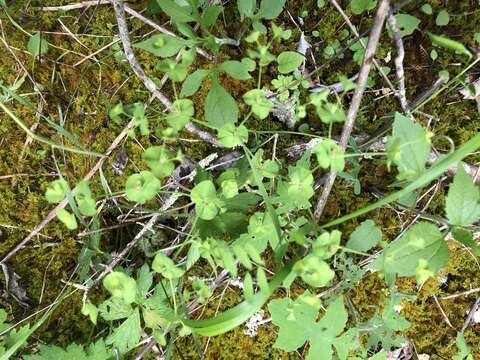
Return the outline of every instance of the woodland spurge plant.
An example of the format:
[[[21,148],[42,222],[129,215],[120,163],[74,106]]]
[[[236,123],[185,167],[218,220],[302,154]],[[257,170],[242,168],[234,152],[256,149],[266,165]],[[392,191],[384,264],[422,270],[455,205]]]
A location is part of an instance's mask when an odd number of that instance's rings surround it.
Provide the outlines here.
[[[389,350],[403,346],[405,339],[399,334],[412,325],[397,310],[401,303],[415,298],[415,294],[403,294],[396,287],[397,278],[414,277],[419,287],[438,275],[446,265],[451,254],[446,240],[450,235],[477,256],[480,251],[472,235],[480,216],[480,191],[461,161],[480,148],[480,134],[432,160],[431,155],[437,136],[423,126],[413,111],[389,113],[393,121],[384,152],[368,153],[353,140],[345,152],[335,135],[347,119],[350,94],[359,86],[345,74],[337,76],[343,90],[331,93],[328,87],[310,93],[312,75],[302,71],[307,60],[305,53],[290,47],[294,29],[286,29],[278,20],[287,0],[237,0],[235,5],[247,34],[237,41],[226,37],[220,26],[225,8],[217,2],[194,0],[152,0],[157,12],[166,16],[178,36],[155,33],[134,44],[135,51],[156,56],[155,72],[168,78],[168,85],[175,97],[168,112],[155,113],[144,103],[113,104],[108,115],[111,121],[120,125],[133,120],[129,140],[144,143],[154,138],[154,144],[145,148],[136,172],[130,173],[121,192],[107,192],[109,179],[102,174],[103,193],[92,191],[88,181],[75,182],[61,175],[48,185],[44,195],[49,204],[69,204],[55,215],[70,230],[100,231],[104,199],[115,199],[131,211],[174,219],[179,228],[176,240],[161,248],[152,248],[151,255],[108,270],[102,280],[105,297],[92,296],[96,277],[113,258],[102,247],[98,236],[86,243],[79,260],[79,280],[86,291],[82,311],[95,324],[110,324],[109,330],[100,332],[90,344],[73,344],[64,349],[42,344],[38,352],[23,359],[99,359],[131,358],[145,338],[163,348],[167,357],[173,357],[175,344],[181,337],[216,336],[240,326],[263,307],[278,333],[274,347],[290,353],[304,349],[307,359],[386,359]],[[358,210],[332,218],[315,219],[312,208],[316,200],[316,181],[330,170],[355,183],[355,195],[361,191],[357,168],[361,157],[375,158],[395,174],[390,194]],[[445,217],[418,221],[391,243],[380,226],[368,218],[372,211],[392,203],[413,209],[424,187],[445,174],[452,166],[458,168],[445,196]],[[187,162],[178,145],[185,127],[192,123],[212,132],[225,151],[237,151],[241,158],[225,167],[197,168],[192,174],[174,173]],[[368,320],[357,317],[348,298],[349,291],[366,273],[377,272],[385,282],[386,301]],[[276,141],[284,132],[261,127],[278,112],[288,113],[289,123],[306,131],[291,133],[312,139],[296,161],[277,158]],[[241,299],[236,306],[207,319],[190,312],[199,304],[210,304],[219,280],[241,282]],[[0,310],[0,331],[4,335],[0,348],[2,360],[13,355],[37,327],[10,330],[5,310]],[[454,50],[467,68],[478,62],[466,45],[432,33],[429,38],[439,49]],[[399,12],[396,17],[403,38],[419,27],[419,19]],[[374,11],[378,1],[351,1],[350,10],[357,15]],[[41,35],[33,35],[27,47],[34,57],[48,52],[48,41],[41,45]],[[362,66],[365,51],[356,38],[347,39],[354,62]],[[458,359],[472,358],[462,332],[457,333]],[[239,58],[223,60],[222,50],[233,43],[241,50]],[[341,224],[361,216],[361,222],[348,237],[342,232]],[[210,52],[214,59],[207,67],[198,59],[197,48]],[[236,99],[224,85],[227,78],[244,91]],[[326,46],[323,61],[334,57],[341,43]],[[179,204],[176,211],[162,207],[173,195]],[[258,141],[262,131],[274,135],[275,143]],[[372,73],[366,85],[371,87],[381,77]],[[312,132],[307,123],[317,121],[322,130]],[[438,14],[438,24],[448,23],[448,14]],[[200,88],[209,90],[199,103]],[[316,4],[321,9],[328,5],[319,0]],[[384,33],[393,35],[391,27]]]

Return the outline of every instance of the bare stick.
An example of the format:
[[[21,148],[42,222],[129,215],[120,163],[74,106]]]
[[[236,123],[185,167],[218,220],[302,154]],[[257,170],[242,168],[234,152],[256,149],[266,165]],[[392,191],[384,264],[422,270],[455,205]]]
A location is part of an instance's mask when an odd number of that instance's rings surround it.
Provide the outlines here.
[[[359,72],[359,76],[357,82],[357,86],[355,90],[342,133],[340,143],[340,147],[345,150],[349,139],[353,129],[354,124],[366,86],[367,79],[372,65],[372,60],[375,54],[383,27],[386,18],[390,7],[389,0],[382,0],[379,6],[376,14],[374,23],[365,52],[363,64]],[[322,214],[337,175],[337,172],[330,171],[324,186],[324,189],[318,201],[315,212],[315,217],[318,221]]]
[[[40,10],[45,11],[68,11],[92,6],[109,4],[112,2],[109,0],[88,0],[90,1],[85,1],[77,3],[67,5],[59,6],[53,6],[41,7]]]
[[[398,95],[402,109],[405,113],[409,113],[410,111],[406,97],[405,79],[403,63],[405,55],[404,45],[402,40],[400,31],[397,24],[395,16],[391,13],[388,18],[388,21],[394,35],[397,51],[397,55],[395,59],[395,64],[398,81]]]
[[[348,26],[352,31],[357,38],[359,38],[359,42],[364,49],[366,49],[366,45],[362,39],[357,29],[353,23],[352,23],[347,15],[342,8],[338,3],[336,0],[330,0],[331,3],[337,10],[344,19]],[[386,75],[378,62],[375,58],[371,58],[374,65],[377,70],[381,75],[387,84],[394,93],[396,93],[395,87],[393,85],[390,80]]]

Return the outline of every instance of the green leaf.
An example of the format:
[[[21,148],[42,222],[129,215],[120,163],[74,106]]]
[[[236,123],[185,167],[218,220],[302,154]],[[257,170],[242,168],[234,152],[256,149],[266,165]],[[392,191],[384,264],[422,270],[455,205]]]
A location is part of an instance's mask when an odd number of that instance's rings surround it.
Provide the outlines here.
[[[206,121],[213,127],[219,128],[228,123],[237,123],[239,111],[235,99],[216,81],[214,81],[213,85],[208,94],[205,101],[205,110],[204,110]]]
[[[418,27],[421,21],[417,18],[408,14],[397,14],[395,16],[400,33],[401,37],[404,37],[412,34]],[[389,27],[390,32],[391,34],[391,31]]]
[[[112,345],[122,354],[135,347],[138,343],[140,339],[141,335],[141,327],[139,310],[137,307],[134,311],[120,326],[116,327],[113,333],[106,338],[106,345]]]
[[[194,187],[191,192],[190,195],[192,201],[195,205],[195,210],[197,215],[200,219],[207,220],[211,220],[215,218],[219,211],[217,193],[214,185],[212,181],[208,180],[204,180]]]
[[[126,196],[129,201],[133,201],[143,205],[147,201],[154,199],[157,193],[160,191],[161,187],[160,181],[149,171],[141,171],[140,173],[131,175],[127,180],[126,184],[125,189]]]
[[[347,248],[358,251],[365,252],[376,246],[382,239],[382,233],[380,229],[376,226],[374,221],[370,220],[366,220],[359,225],[350,236],[348,241],[346,245]]]
[[[183,276],[184,270],[177,266],[175,264],[172,259],[165,255],[161,252],[158,252],[155,257],[152,264],[152,268],[155,272],[159,273],[167,279],[171,280],[179,278]]]
[[[326,312],[320,321],[316,322],[318,311],[318,304],[309,296],[302,296],[294,302],[290,299],[286,298],[272,300],[268,306],[269,311],[272,317],[272,322],[279,327],[279,331],[277,339],[274,346],[288,352],[293,351],[304,345],[307,340],[310,344],[310,349],[306,359],[311,360],[322,360],[326,359],[331,360],[333,351],[332,346],[336,340],[338,335],[342,334],[348,319],[348,315],[345,309],[343,301],[343,297],[339,296],[328,307]]]
[[[272,20],[278,17],[282,11],[286,2],[286,0],[262,0],[261,2],[259,11],[257,15],[258,17],[263,18],[268,20]]]
[[[92,216],[96,215],[96,205],[95,200],[92,195],[88,182],[84,181],[80,181],[82,182],[78,183],[75,189],[75,199],[77,203],[80,213],[85,216]]]
[[[173,160],[174,158],[169,150],[164,146],[152,146],[145,150],[142,156],[143,160],[145,161],[152,171],[155,176],[160,179],[170,176],[172,174],[175,167]]]
[[[278,71],[283,74],[286,74],[292,72],[297,69],[298,69],[305,59],[303,55],[293,51],[284,51],[277,57],[278,67]]]
[[[392,136],[388,138],[387,149],[389,156],[397,166],[399,173],[397,177],[400,180],[405,180],[410,181],[416,178],[425,172],[425,165],[430,154],[431,145],[430,136],[423,128],[420,124],[414,122],[409,118],[399,113],[395,113],[395,118],[393,126],[393,132]]]
[[[256,64],[254,61],[248,58],[244,58],[242,61],[230,60],[224,62],[219,66],[220,70],[226,72],[228,75],[237,80],[247,80],[252,78],[249,72],[255,70]]]
[[[200,87],[203,80],[209,73],[209,71],[207,70],[197,70],[186,77],[185,81],[182,84],[181,92],[180,93],[180,97],[188,97],[192,95],[197,92]]]
[[[187,7],[182,7],[172,0],[156,0],[157,3],[162,10],[171,18],[173,22],[180,22],[178,23],[186,22],[190,22],[197,21],[196,17],[193,16]]]
[[[218,130],[218,139],[221,144],[228,148],[231,148],[239,146],[245,143],[247,143],[248,139],[248,129],[243,125],[238,126],[240,127],[235,127],[235,125],[231,123],[227,123]]]
[[[87,301],[83,306],[81,310],[82,315],[89,316],[90,319],[92,323],[96,325],[97,321],[98,313],[98,308],[93,304],[89,301]]]
[[[176,131],[180,131],[192,118],[195,112],[194,108],[193,101],[189,99],[177,99],[172,105],[170,112],[166,117],[166,120],[169,126],[173,128]]]
[[[223,6],[219,5],[212,5],[214,6],[209,6],[204,12],[202,16],[201,21],[202,25],[207,28],[213,25],[214,25],[218,18],[218,17],[223,10]]]
[[[135,280],[122,272],[115,271],[110,273],[104,278],[103,282],[103,286],[111,293],[112,297],[122,300],[125,304],[130,304],[134,302],[136,298],[137,292],[137,285]]]
[[[471,353],[471,349],[466,342],[464,335],[461,331],[457,334],[456,341],[456,345],[458,349],[458,353],[454,356],[451,358],[454,360],[461,360],[465,359],[469,360],[473,360],[472,354]]]
[[[27,45],[27,50],[32,56],[37,57],[41,55],[43,55],[47,53],[49,48],[49,45],[47,41],[40,32],[36,32],[30,39]]]
[[[357,15],[359,15],[366,11],[371,10],[375,8],[377,4],[377,0],[351,0],[351,8],[353,13]]]
[[[234,180],[226,180],[221,183],[222,194],[225,198],[230,199],[234,197],[238,194],[238,186],[236,181]]]
[[[458,226],[469,226],[480,219],[480,191],[473,181],[472,177],[469,176],[465,170],[463,164],[460,163],[457,168],[458,169],[453,181],[449,188],[448,194],[446,200],[446,205],[445,210],[450,224]]]
[[[69,190],[68,183],[63,179],[59,179],[53,181],[49,183],[47,189],[45,193],[46,200],[50,203],[59,203],[64,200]]]
[[[122,102],[121,102],[113,106],[109,111],[109,116],[112,121],[118,125],[119,125],[122,123],[122,119],[121,115],[124,114],[124,110]]]
[[[448,49],[456,51],[457,53],[466,55],[470,57],[472,56],[472,54],[463,44],[459,42],[443,36],[437,35],[430,33],[428,33],[429,36],[432,42],[435,44]]]
[[[334,273],[331,269],[329,265],[319,257],[314,254],[310,254],[303,259],[299,261],[294,265],[293,270],[297,275],[301,277],[304,282],[311,286],[316,287],[323,287],[329,284],[334,277]]]
[[[330,167],[332,171],[338,172],[343,171],[345,165],[344,154],[343,149],[330,139],[326,139],[314,147],[313,151],[316,155],[319,164],[322,168],[326,169]]]
[[[450,21],[450,17],[449,13],[445,10],[441,10],[438,14],[435,21],[437,26],[444,26],[448,25],[449,21]]]
[[[253,15],[256,5],[256,0],[237,0],[237,7],[240,14],[241,21],[243,22],[245,18],[249,18],[253,17]]]
[[[60,221],[70,230],[74,230],[78,227],[76,219],[74,214],[72,214],[63,208],[57,212],[57,216]]]
[[[65,349],[57,346],[45,345],[40,345],[40,351],[34,355],[26,355],[22,357],[25,360],[53,360],[51,359],[60,360],[108,360],[112,358],[112,353],[107,349],[103,340],[100,340],[85,349],[83,346],[73,343],[68,345]]]
[[[247,105],[250,105],[253,113],[260,119],[265,119],[273,109],[273,105],[271,101],[267,99],[264,91],[259,89],[253,89],[244,94],[243,99]]]
[[[159,35],[154,35],[147,39],[141,42],[134,44],[133,47],[145,50],[151,53],[156,56],[161,57],[168,57],[175,56],[179,52],[181,48],[187,45],[187,42],[183,39],[163,34],[157,34]]]
[[[422,4],[421,11],[424,13],[428,15],[431,15],[433,12],[432,6],[430,4],[426,3],[423,6]]]
[[[420,222],[411,227],[401,238],[390,244],[386,247],[382,256],[375,261],[372,265],[376,268],[382,269],[391,279],[396,274],[399,276],[405,277],[417,275],[417,279],[424,280],[419,282],[424,282],[429,276],[433,276],[443,267],[447,264],[449,256],[449,250],[444,239],[444,236],[435,225],[425,222]]]

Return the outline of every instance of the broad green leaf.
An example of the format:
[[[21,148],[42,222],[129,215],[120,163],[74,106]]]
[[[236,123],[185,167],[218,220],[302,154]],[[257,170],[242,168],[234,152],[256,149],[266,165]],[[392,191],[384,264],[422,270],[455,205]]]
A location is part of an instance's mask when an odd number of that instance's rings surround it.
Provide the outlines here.
[[[473,180],[466,172],[462,163],[460,163],[457,168],[458,169],[453,181],[449,188],[448,194],[446,200],[446,205],[445,210],[450,224],[458,226],[469,226],[480,219],[480,189],[474,184]]]
[[[178,23],[187,22],[192,22],[197,20],[191,13],[190,9],[178,5],[175,1],[171,0],[156,0],[157,3],[162,10],[171,18],[173,22],[180,22]]]
[[[278,17],[282,11],[286,2],[286,0],[261,0],[259,12],[258,12],[257,16],[268,20],[272,20]]]
[[[75,199],[77,203],[80,213],[85,216],[92,216],[96,215],[96,205],[95,200],[92,195],[88,182],[84,181],[80,181],[82,182],[78,183],[75,189]]]
[[[254,61],[248,58],[244,58],[242,61],[230,60],[224,62],[219,66],[220,70],[226,72],[228,75],[237,80],[247,80],[252,78],[249,72],[255,70],[256,64]]]
[[[423,6],[422,4],[421,11],[424,13],[428,15],[431,15],[433,12],[432,6],[430,4],[426,3]]]
[[[438,14],[435,21],[437,26],[447,26],[450,20],[450,16],[447,10],[441,10]]]
[[[135,347],[138,343],[140,339],[141,335],[141,327],[139,310],[137,307],[132,314],[119,326],[114,329],[113,333],[106,338],[106,344],[111,345],[117,349],[122,354]]]
[[[218,130],[218,139],[221,144],[228,148],[231,148],[239,146],[247,142],[248,140],[248,130],[243,124],[238,127],[231,123],[227,123]]]
[[[185,80],[182,84],[181,92],[180,93],[180,97],[188,97],[192,95],[197,92],[201,85],[204,78],[209,74],[209,70],[196,70],[196,71],[187,76]]]
[[[115,271],[110,273],[104,278],[103,282],[103,286],[111,293],[112,297],[122,300],[126,304],[130,304],[134,302],[136,298],[137,292],[137,285],[135,280],[122,272]]]
[[[44,38],[40,32],[36,32],[30,39],[27,45],[27,49],[29,53],[35,57],[46,54],[48,52],[49,46],[49,45],[46,39]]]
[[[329,284],[334,277],[334,273],[331,269],[329,265],[319,257],[314,254],[310,254],[303,259],[299,261],[294,265],[293,270],[297,275],[301,277],[304,282],[313,287],[323,287]]]
[[[223,10],[223,6],[219,5],[211,5],[213,6],[208,6],[206,10],[204,12],[201,19],[201,24],[205,27],[207,28],[213,25],[214,25],[218,18],[218,17]]]
[[[256,5],[256,0],[237,0],[237,5],[240,16],[242,23],[245,18],[250,18],[253,16]]]
[[[192,201],[195,205],[195,210],[197,215],[200,219],[207,220],[211,220],[215,218],[219,211],[217,193],[214,184],[209,180],[204,180],[194,187],[191,192],[190,195]]]
[[[98,308],[93,304],[89,301],[87,301],[82,307],[81,311],[82,315],[89,316],[90,321],[94,324],[96,325],[97,321],[98,313]]]
[[[138,268],[136,280],[138,292],[140,296],[141,299],[145,298],[152,285],[153,281],[153,273],[150,269],[148,265],[145,262],[139,270]]]
[[[274,23],[272,23],[271,28],[273,35],[273,39],[283,40],[287,40],[291,37],[292,33],[291,29],[285,30],[280,26],[278,26]]]
[[[454,227],[452,230],[452,235],[454,239],[472,250],[473,253],[478,257],[480,257],[480,247],[476,242],[473,236],[472,232],[465,229],[464,228]]]
[[[112,107],[109,111],[109,116],[112,121],[118,125],[119,125],[122,123],[122,119],[121,115],[125,114],[122,102],[119,102],[119,103]]]
[[[417,18],[411,15],[407,14],[397,14],[395,16],[398,28],[399,28],[401,37],[404,37],[412,34],[418,27],[421,21]],[[390,32],[391,34],[391,31],[389,27]]]
[[[53,180],[50,184],[49,182],[47,189],[45,193],[46,200],[50,203],[59,203],[64,200],[68,191],[69,191],[68,183],[63,179]]]
[[[74,230],[78,227],[75,215],[62,208],[57,212],[57,216],[60,221],[70,230]]]
[[[132,45],[136,48],[142,49],[147,51],[151,53],[156,56],[163,57],[170,57],[175,55],[179,52],[181,48],[187,45],[187,42],[183,39],[163,34],[159,34],[152,36],[146,40]]]
[[[375,8],[377,4],[377,0],[351,0],[351,8],[353,13],[357,15],[359,15],[366,11],[371,10]]]
[[[463,332],[459,332],[456,337],[456,341],[455,342],[458,349],[458,353],[451,358],[454,360],[462,360],[464,359],[469,360],[473,360],[471,349],[466,342]]]
[[[170,112],[166,117],[166,120],[169,126],[173,128],[175,131],[179,131],[190,121],[193,116],[195,111],[194,108],[193,101],[189,99],[177,99],[172,105]]]
[[[239,111],[235,99],[215,80],[205,100],[205,107],[204,112],[206,121],[213,127],[219,128],[228,123],[237,123]]]
[[[213,290],[208,287],[205,283],[205,282],[198,278],[194,278],[192,282],[192,286],[194,291],[195,291],[197,297],[197,301],[201,304],[205,303],[213,294]]]
[[[312,150],[316,155],[319,164],[321,168],[327,169],[330,167],[332,171],[338,172],[343,171],[345,165],[344,154],[343,150],[333,141],[329,139],[325,139]]]
[[[155,176],[160,179],[167,177],[171,175],[175,167],[173,162],[174,158],[170,151],[164,146],[152,146],[145,150],[142,156],[143,160],[145,161],[152,171]]]
[[[286,74],[292,72],[298,68],[302,63],[305,59],[303,55],[293,51],[284,51],[277,57],[278,67],[278,71],[283,74]]]
[[[267,99],[264,91],[259,89],[252,89],[243,95],[243,99],[247,105],[251,106],[252,111],[257,117],[261,119],[265,119],[273,109],[273,103]]]
[[[313,185],[313,175],[309,169],[300,165],[289,167],[289,177],[287,182],[281,181],[278,186],[278,196],[277,201],[285,205],[278,210],[282,213],[296,208],[301,209],[305,209],[311,207],[309,200],[314,194]]]
[[[375,225],[374,221],[370,220],[366,220],[359,225],[350,236],[348,241],[346,245],[347,248],[358,251],[365,252],[376,246],[382,239],[382,233],[380,229]]]
[[[165,255],[161,252],[158,252],[155,257],[152,264],[152,268],[155,272],[159,273],[167,279],[171,280],[179,278],[183,276],[184,270],[177,266],[175,264],[172,259]]]
[[[457,53],[466,55],[470,57],[472,56],[472,53],[461,43],[457,41],[443,36],[437,35],[430,33],[428,33],[429,36],[433,43],[445,48],[456,51]]]
[[[423,280],[426,280],[427,276],[434,276],[448,262],[449,254],[449,250],[444,239],[444,236],[435,225],[425,222],[420,222],[411,227],[401,238],[390,244],[386,247],[382,256],[377,259],[372,266],[384,271],[390,279],[396,274],[402,277],[415,276],[419,277]]]
[[[221,186],[222,194],[225,198],[230,199],[234,197],[238,194],[238,186],[236,181],[234,180],[226,180],[221,183]]]
[[[161,186],[160,181],[149,171],[141,171],[140,173],[131,175],[127,180],[125,187],[125,191],[127,199],[138,203],[143,204],[147,201],[154,199],[156,195],[160,190]]]
[[[420,124],[414,122],[407,117],[399,113],[395,113],[395,117],[392,136],[388,138],[387,149],[389,156],[397,166],[399,173],[397,177],[400,180],[405,180],[410,181],[416,178],[420,175],[425,172],[425,165],[429,157],[431,145],[430,140],[430,136],[423,128]]]
[[[306,359],[311,360],[331,360],[333,353],[332,345],[337,342],[337,338],[343,331],[346,325],[348,318],[348,314],[345,309],[343,301],[343,297],[339,296],[335,301],[330,304],[320,321],[316,322],[319,307],[315,299],[310,296],[302,296],[295,301],[287,298],[272,300],[268,306],[269,311],[272,317],[272,322],[279,327],[279,332],[274,347],[279,348],[285,351],[293,351],[304,345],[307,340],[310,344],[310,348]]]
[[[184,81],[188,74],[188,71],[190,64],[188,64],[181,62],[180,63],[171,58],[167,58],[158,63],[155,69],[159,71],[167,73],[169,79],[174,82],[180,82]]]
[[[325,232],[318,236],[314,242],[312,248],[312,253],[316,256],[322,260],[326,260],[332,257],[338,250],[340,245],[341,239],[341,232],[337,230],[333,230],[331,233]]]

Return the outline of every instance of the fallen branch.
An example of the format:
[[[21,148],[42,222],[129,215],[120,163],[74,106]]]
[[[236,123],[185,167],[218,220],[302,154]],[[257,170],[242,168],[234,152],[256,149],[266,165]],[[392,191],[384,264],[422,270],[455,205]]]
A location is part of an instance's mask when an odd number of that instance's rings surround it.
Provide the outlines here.
[[[403,63],[405,55],[404,45],[402,40],[400,30],[398,27],[396,19],[394,15],[390,13],[388,20],[390,27],[393,33],[397,50],[397,55],[395,59],[395,64],[398,81],[398,92],[397,94],[400,101],[401,106],[404,113],[409,113],[410,111],[407,100],[406,96],[405,79]]]
[[[342,133],[340,143],[340,147],[345,150],[349,139],[352,132],[355,121],[365,89],[372,63],[383,27],[386,18],[390,7],[389,0],[382,0],[379,6],[376,14],[374,23],[365,52],[363,63],[359,73],[357,84],[347,116],[345,124]],[[331,171],[328,175],[323,191],[318,201],[315,211],[315,217],[318,221],[322,214],[337,175],[336,172]]]

